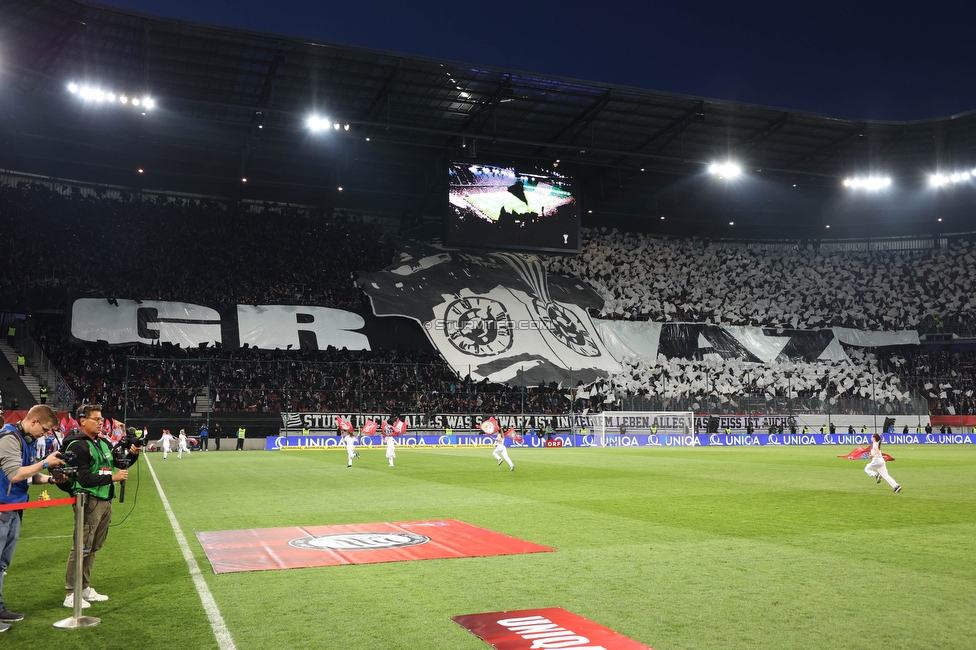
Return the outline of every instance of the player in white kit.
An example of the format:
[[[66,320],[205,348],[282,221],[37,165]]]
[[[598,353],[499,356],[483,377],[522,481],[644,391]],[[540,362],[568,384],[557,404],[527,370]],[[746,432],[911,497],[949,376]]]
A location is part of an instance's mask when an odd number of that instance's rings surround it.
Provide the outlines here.
[[[356,437],[351,432],[347,432],[343,438],[343,442],[347,451],[348,462],[347,467],[352,467],[353,458],[356,457],[355,445],[356,441]]]
[[[494,439],[495,445],[492,456],[497,459],[500,466],[503,461],[509,465],[510,471],[514,471],[514,465],[504,444],[504,437],[500,432],[495,435]]]
[[[386,438],[386,457],[388,460],[390,467],[394,467],[394,460],[396,456],[395,446],[396,448],[395,436],[389,435],[384,438]]]
[[[892,487],[895,493],[900,492],[902,488],[889,474],[886,467],[886,462],[881,451],[881,435],[876,433],[872,437],[873,441],[870,453],[871,460],[865,468],[865,472],[879,483],[883,479]]]
[[[171,445],[174,439],[170,432],[164,429],[161,437],[160,442],[163,452],[163,459],[165,460],[171,450]]]
[[[178,451],[178,459],[182,457],[183,450],[189,454],[191,453],[188,447],[187,441],[187,437],[184,429],[181,429],[179,434]]]

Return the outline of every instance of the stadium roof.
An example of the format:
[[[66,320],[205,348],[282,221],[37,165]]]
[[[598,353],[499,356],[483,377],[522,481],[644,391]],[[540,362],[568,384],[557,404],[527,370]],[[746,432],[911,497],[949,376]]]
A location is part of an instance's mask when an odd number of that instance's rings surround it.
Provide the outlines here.
[[[1,168],[86,181],[191,193],[321,205],[350,211],[395,216],[410,224],[441,215],[446,197],[446,160],[457,158],[489,163],[557,164],[581,181],[585,225],[625,225],[669,234],[750,237],[835,237],[975,230],[976,181],[957,191],[936,193],[925,186],[926,173],[976,168],[976,112],[935,120],[897,123],[855,120],[479,66],[145,15],[72,0],[6,0],[0,7],[0,109],[2,113]],[[156,100],[149,112],[84,102],[66,90],[69,82]],[[844,177],[872,173],[890,174],[898,188],[885,197],[853,196],[840,186]],[[704,170],[711,161],[740,160],[747,176],[735,184],[707,177]],[[305,124],[313,112],[340,124],[340,129],[312,135]]]

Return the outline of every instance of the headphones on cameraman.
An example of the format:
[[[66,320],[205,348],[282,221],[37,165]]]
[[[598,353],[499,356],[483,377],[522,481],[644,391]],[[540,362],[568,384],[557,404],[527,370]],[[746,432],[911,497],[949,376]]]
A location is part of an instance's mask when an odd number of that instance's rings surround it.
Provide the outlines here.
[[[35,444],[36,438],[31,434],[25,431],[20,421],[14,424],[14,426],[18,431],[24,440],[27,445]]]

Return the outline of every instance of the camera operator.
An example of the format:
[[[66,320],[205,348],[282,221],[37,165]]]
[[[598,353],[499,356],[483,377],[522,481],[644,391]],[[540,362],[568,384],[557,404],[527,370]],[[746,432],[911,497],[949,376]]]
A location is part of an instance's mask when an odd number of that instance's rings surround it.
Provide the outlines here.
[[[31,479],[36,485],[54,482],[50,476],[40,474],[41,470],[62,465],[63,461],[53,453],[44,459],[31,464],[33,442],[47,435],[58,423],[56,414],[49,406],[37,405],[30,409],[22,421],[4,426],[0,430],[0,502],[4,504],[24,503],[29,500],[28,489]],[[23,511],[0,511],[0,632],[10,629],[9,622],[22,620],[25,615],[11,612],[7,609],[2,596],[3,581],[6,569],[10,565],[19,536]]]
[[[65,438],[63,446],[66,455],[71,457],[70,464],[78,470],[71,482],[70,489],[72,494],[82,491],[89,493],[84,515],[83,583],[82,607],[88,607],[91,601],[106,601],[108,597],[98,593],[90,587],[90,575],[95,556],[105,542],[112,514],[112,500],[115,495],[114,482],[127,480],[128,469],[119,469],[113,472],[115,466],[128,466],[128,462],[119,462],[114,458],[109,442],[99,436],[103,421],[100,404],[85,404],[78,413],[80,431],[74,431]],[[66,567],[66,585],[67,595],[63,603],[65,607],[73,607],[75,566],[78,549],[72,547]],[[128,451],[131,458],[136,459],[140,448],[133,443]]]

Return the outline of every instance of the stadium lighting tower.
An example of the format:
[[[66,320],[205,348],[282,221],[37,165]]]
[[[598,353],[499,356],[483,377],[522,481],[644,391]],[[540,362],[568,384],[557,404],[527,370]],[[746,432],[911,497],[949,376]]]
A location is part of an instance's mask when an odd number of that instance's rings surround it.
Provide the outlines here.
[[[332,122],[329,118],[316,115],[313,114],[306,119],[306,124],[310,131],[317,133],[323,132],[331,126]]]
[[[75,96],[84,103],[89,103],[130,106],[139,110],[144,114],[155,107],[155,101],[148,96],[144,96],[140,99],[124,92],[104,91],[98,87],[69,82],[66,87],[69,93]]]
[[[941,188],[950,185],[957,185],[963,183],[970,182],[976,174],[976,170],[968,171],[955,171],[951,173],[942,173],[938,172],[929,175],[929,184],[935,188]]]
[[[843,180],[843,185],[853,190],[860,190],[875,191],[887,189],[892,183],[892,179],[887,176],[868,176],[866,177],[850,177]]]
[[[708,169],[709,173],[723,179],[732,179],[737,177],[742,174],[742,169],[740,165],[731,161],[725,162],[714,162],[709,165]]]

